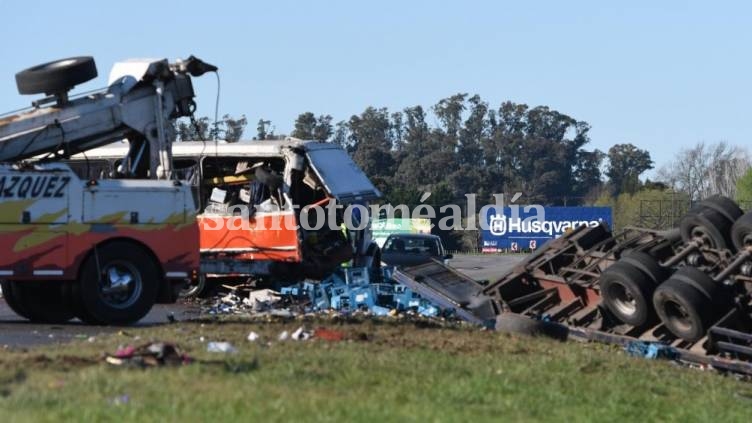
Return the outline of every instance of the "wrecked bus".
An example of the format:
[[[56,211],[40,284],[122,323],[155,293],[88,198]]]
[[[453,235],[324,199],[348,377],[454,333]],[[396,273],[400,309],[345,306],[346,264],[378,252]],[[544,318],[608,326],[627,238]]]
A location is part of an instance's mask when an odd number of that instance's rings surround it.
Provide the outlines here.
[[[189,182],[193,189],[200,237],[201,269],[202,278],[186,292],[190,295],[201,294],[213,282],[231,283],[255,277],[292,281],[321,278],[343,263],[351,261],[354,266],[378,267],[381,261],[379,247],[371,238],[370,221],[358,222],[357,229],[343,228],[346,206],[356,204],[365,206],[382,196],[344,150],[335,144],[288,138],[284,140],[227,142],[197,141],[175,143],[172,150],[174,167],[178,179]],[[127,145],[116,143],[73,157],[69,164],[83,178],[119,178],[128,171]],[[330,203],[343,206],[326,215],[327,222],[320,228],[313,222],[300,221],[316,214],[305,211],[313,206],[327,207]]]

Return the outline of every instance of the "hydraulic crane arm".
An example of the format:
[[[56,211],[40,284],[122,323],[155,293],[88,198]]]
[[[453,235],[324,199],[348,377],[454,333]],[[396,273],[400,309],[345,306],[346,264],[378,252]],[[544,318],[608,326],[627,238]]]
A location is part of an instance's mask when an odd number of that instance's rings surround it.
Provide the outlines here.
[[[30,88],[52,96],[34,103],[33,109],[12,115],[0,117],[0,162],[14,162],[44,155],[67,156],[124,139],[130,140],[132,150],[145,148],[144,142],[148,143],[150,154],[150,177],[159,179],[171,177],[171,143],[174,136],[170,122],[182,116],[190,116],[195,108],[194,93],[190,77],[218,69],[191,56],[185,61],[169,64],[167,60],[132,61],[119,63],[113,68],[112,83],[105,89],[69,100],[66,92],[72,85],[60,91],[49,91],[51,86]],[[47,71],[66,66],[66,59],[31,68],[18,74],[19,91],[29,94],[29,88],[23,89],[20,81],[25,72],[33,72],[40,69]],[[55,101],[54,105],[40,106]]]

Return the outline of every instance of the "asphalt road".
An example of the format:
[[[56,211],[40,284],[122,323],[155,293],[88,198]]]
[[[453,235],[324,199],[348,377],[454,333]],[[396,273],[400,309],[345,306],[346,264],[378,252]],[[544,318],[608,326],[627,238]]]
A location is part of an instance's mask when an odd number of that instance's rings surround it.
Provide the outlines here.
[[[129,329],[122,327],[110,327],[86,325],[77,320],[64,324],[56,325],[31,323],[14,314],[7,305],[4,300],[0,300],[0,348],[17,348],[32,347],[38,345],[66,342],[75,339],[85,339],[106,333],[116,332],[120,330]],[[195,305],[175,304],[166,305],[160,304],[155,306],[147,316],[134,327],[143,327],[168,323],[168,317],[171,313],[177,321],[184,320],[196,315],[198,311]]]
[[[116,332],[125,328],[119,327],[106,327],[86,325],[76,320],[63,325],[35,324],[27,321],[14,314],[6,304],[4,300],[0,299],[0,348],[27,348],[39,345],[67,342],[74,339],[85,339],[107,333]],[[476,280],[493,280],[497,279],[525,257],[521,255],[507,255],[503,256],[491,255],[459,255],[449,262],[456,269]],[[164,324],[168,323],[168,317],[171,313],[178,321],[188,319],[198,314],[198,306],[187,304],[174,304],[170,305],[156,305],[148,315],[134,327],[141,327]]]

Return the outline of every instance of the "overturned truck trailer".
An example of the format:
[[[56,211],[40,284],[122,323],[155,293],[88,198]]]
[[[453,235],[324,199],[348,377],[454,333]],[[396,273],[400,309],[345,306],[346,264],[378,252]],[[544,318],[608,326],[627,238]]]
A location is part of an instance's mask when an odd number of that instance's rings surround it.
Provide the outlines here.
[[[743,214],[738,205],[728,198],[715,196],[700,203],[683,217],[678,228],[668,231],[629,228],[614,234],[605,226],[578,228],[570,233],[548,243],[499,279],[483,287],[433,263],[399,271],[396,276],[401,282],[443,298],[457,309],[469,313],[479,309],[476,320],[489,319],[489,310],[498,315],[497,324],[503,324],[505,317],[527,316],[543,327],[562,328],[568,332],[568,337],[626,345],[637,340],[659,343],[669,347],[680,360],[730,371],[752,374],[752,213]],[[463,290],[456,289],[462,282],[466,283]]]

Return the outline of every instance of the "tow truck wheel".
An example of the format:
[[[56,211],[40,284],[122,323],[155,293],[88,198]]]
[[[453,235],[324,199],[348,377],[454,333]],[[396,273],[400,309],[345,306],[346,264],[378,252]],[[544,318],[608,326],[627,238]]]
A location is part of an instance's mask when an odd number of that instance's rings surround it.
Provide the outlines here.
[[[23,95],[28,94],[54,94],[68,91],[77,85],[90,80],[97,76],[97,69],[93,58],[89,56],[82,56],[58,60],[38,65],[21,71],[16,74],[16,82],[19,93]]]
[[[21,317],[27,319],[31,319],[28,313],[18,299],[13,287],[13,283],[8,281],[0,281],[0,285],[2,289],[2,295],[6,303],[12,311]]]
[[[679,338],[692,342],[700,340],[706,333],[714,318],[718,313],[722,293],[720,287],[708,275],[693,267],[682,267],[674,275],[656,289],[653,298],[655,308],[661,320],[668,330]]]
[[[149,254],[140,247],[132,243],[117,241],[98,247],[85,263],[80,277],[78,291],[85,312],[82,317],[87,323],[120,325],[135,323],[148,313],[156,301],[160,278],[158,267]]]
[[[752,248],[752,212],[748,212],[738,219],[734,224],[731,231],[733,244],[739,251]]]
[[[63,281],[45,281],[43,282],[12,282],[12,294],[24,313],[23,317],[25,317],[33,322],[46,323],[63,323],[68,321],[75,317],[70,307],[63,294]]]
[[[619,261],[607,268],[601,275],[600,282],[601,294],[603,303],[614,315],[620,322],[639,327],[654,319],[655,315],[650,302],[656,284],[647,274],[628,262]]]
[[[691,212],[682,218],[680,225],[681,236],[683,241],[688,242],[695,240],[700,240],[704,246],[716,249],[724,249],[733,248],[730,236],[731,228],[734,222],[730,220],[719,211],[711,208],[702,208],[695,212]]]

